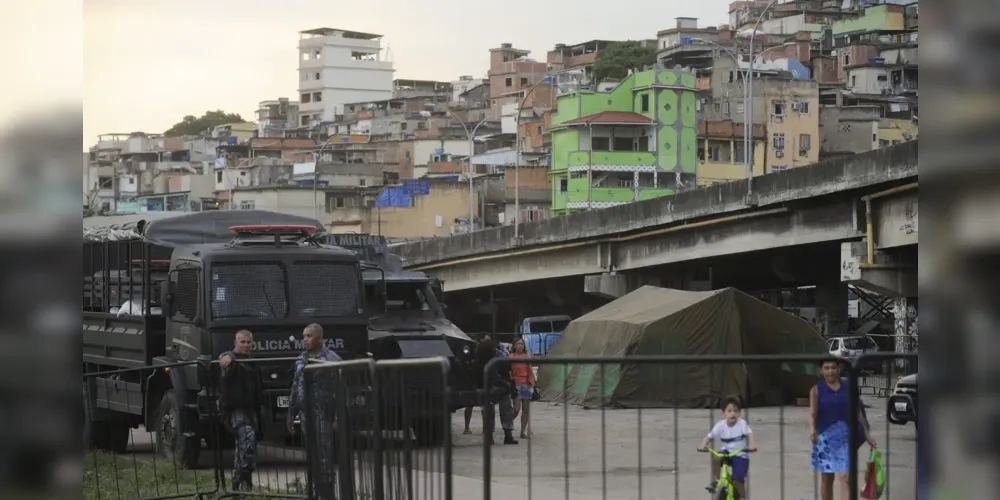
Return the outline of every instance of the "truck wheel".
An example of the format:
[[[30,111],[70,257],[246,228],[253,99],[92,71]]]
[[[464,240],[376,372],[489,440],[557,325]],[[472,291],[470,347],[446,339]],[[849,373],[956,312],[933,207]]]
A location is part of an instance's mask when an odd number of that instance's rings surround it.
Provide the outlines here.
[[[437,447],[446,445],[445,440],[447,426],[451,426],[450,414],[433,416],[417,417],[412,419],[412,427],[418,446]]]
[[[182,431],[180,413],[175,396],[174,390],[167,390],[159,405],[155,421],[155,447],[157,454],[166,459],[174,461],[184,468],[191,469],[197,468],[201,447],[201,440],[195,435],[190,435]]]

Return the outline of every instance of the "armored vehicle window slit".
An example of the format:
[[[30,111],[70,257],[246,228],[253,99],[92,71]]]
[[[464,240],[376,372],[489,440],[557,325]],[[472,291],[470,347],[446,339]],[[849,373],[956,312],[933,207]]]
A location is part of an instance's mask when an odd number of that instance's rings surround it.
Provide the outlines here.
[[[358,297],[360,290],[359,276],[355,267],[346,263],[317,261],[296,261],[292,267],[291,278],[293,284],[292,299],[296,314],[306,317],[334,317],[358,314]]]
[[[213,319],[282,319],[288,316],[288,291],[285,266],[280,262],[254,261],[217,262],[212,266],[211,281],[211,306]]]

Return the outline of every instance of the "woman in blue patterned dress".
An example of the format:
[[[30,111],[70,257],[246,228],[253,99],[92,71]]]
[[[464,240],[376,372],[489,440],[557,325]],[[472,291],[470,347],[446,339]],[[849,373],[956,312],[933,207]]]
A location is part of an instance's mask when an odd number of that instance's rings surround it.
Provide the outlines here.
[[[823,378],[810,390],[810,438],[814,444],[811,459],[813,470],[821,474],[820,493],[821,500],[833,500],[833,486],[835,478],[842,484],[842,498],[849,498],[848,474],[849,468],[849,454],[857,451],[851,450],[848,433],[848,395],[847,380],[840,378],[840,363],[833,361],[823,361],[819,367]],[[859,431],[871,448],[876,448],[876,443],[870,434],[866,418],[859,401],[859,414],[858,419]]]

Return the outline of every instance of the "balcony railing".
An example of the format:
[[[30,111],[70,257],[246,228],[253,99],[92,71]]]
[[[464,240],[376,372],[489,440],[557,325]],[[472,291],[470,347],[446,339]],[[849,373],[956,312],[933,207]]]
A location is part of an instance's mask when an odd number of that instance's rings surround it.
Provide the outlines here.
[[[655,164],[654,153],[645,151],[575,151],[570,153],[568,162],[570,166],[589,165],[618,165],[643,166]]]

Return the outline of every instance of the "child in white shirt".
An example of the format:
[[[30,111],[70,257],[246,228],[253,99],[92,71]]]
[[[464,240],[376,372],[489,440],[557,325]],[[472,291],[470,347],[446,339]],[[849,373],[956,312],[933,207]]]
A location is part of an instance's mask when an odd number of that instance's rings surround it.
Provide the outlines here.
[[[718,451],[728,452],[744,450],[739,454],[731,458],[732,472],[731,480],[736,485],[740,498],[747,498],[745,485],[749,464],[748,451],[756,451],[755,440],[748,423],[741,416],[741,404],[738,398],[729,398],[723,407],[724,419],[719,421],[705,437],[702,442],[699,449],[706,450],[711,440],[719,440],[722,444]],[[721,468],[721,460],[713,455],[712,466],[712,482],[707,489],[714,493]]]

